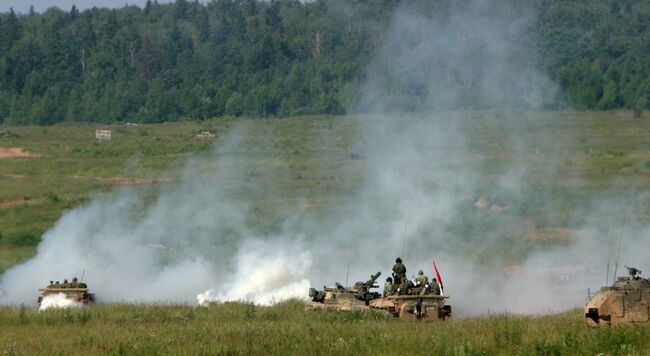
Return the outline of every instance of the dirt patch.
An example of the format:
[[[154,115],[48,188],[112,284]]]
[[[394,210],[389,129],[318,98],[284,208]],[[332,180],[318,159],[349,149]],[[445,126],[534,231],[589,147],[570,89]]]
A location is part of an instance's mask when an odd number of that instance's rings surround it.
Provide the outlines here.
[[[153,184],[164,183],[172,180],[168,178],[136,178],[122,177],[119,176],[115,177],[98,178],[102,181],[118,185],[138,185]]]
[[[572,233],[571,229],[559,228],[553,228],[555,229],[532,230],[527,234],[527,238],[536,240],[540,239],[549,240],[554,240],[566,242],[570,241]]]
[[[39,157],[40,157],[40,155],[34,154],[27,151],[25,151],[21,148],[0,148],[0,159],[20,158]]]
[[[0,175],[0,177],[5,178],[12,179],[16,179],[16,180],[25,178],[26,177],[25,175],[11,174],[2,174],[4,175]]]
[[[518,265],[512,265],[502,269],[502,271],[506,274],[512,274],[521,272],[523,270],[522,266]]]
[[[0,208],[9,208],[20,205],[32,205],[40,203],[43,199],[32,199],[28,197],[21,195],[20,194],[17,198],[8,200],[0,201]]]

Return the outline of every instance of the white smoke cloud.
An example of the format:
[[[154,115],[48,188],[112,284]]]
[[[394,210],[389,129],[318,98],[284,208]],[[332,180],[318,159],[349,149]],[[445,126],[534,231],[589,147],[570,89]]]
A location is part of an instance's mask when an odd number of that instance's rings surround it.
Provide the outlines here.
[[[27,303],[34,299],[35,291],[51,279],[83,277],[100,302],[193,302],[199,292],[212,288],[235,291],[223,294],[230,300],[236,299],[265,301],[271,298],[281,302],[283,295],[299,296],[299,292],[290,293],[286,289],[277,294],[271,290],[281,288],[280,283],[297,283],[296,288],[304,285],[304,273],[309,267],[309,254],[298,250],[293,257],[299,235],[282,234],[274,243],[248,228],[248,205],[240,199],[242,190],[251,191],[263,188],[241,183],[240,175],[244,175],[251,166],[249,161],[237,157],[238,140],[247,137],[243,131],[233,130],[229,141],[221,142],[210,156],[189,160],[179,183],[153,192],[146,189],[125,188],[111,195],[93,199],[88,203],[65,213],[52,229],[46,232],[35,257],[5,272],[0,280],[4,295],[0,296],[0,303],[7,304]],[[260,294],[255,294],[255,286],[262,288]],[[264,279],[264,272],[273,272]]]
[[[200,305],[206,305],[211,302],[248,301],[261,305],[272,305],[278,302],[291,299],[302,300],[307,300],[310,283],[303,275],[312,267],[311,253],[296,248],[297,246],[292,247],[293,252],[285,251],[273,251],[273,247],[277,241],[264,241],[256,240],[246,242],[242,247],[247,253],[238,257],[235,263],[236,267],[234,274],[227,284],[223,285],[221,290],[209,290],[197,295],[197,300]],[[281,245],[285,241],[279,241]]]
[[[45,296],[41,302],[39,309],[39,311],[44,311],[50,309],[57,309],[78,308],[83,307],[83,303],[72,300],[67,298],[66,294],[62,293],[58,293]]]

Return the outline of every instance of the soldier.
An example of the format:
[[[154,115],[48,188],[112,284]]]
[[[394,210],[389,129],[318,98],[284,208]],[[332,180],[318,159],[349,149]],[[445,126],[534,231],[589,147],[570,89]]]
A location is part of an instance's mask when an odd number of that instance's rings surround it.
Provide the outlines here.
[[[398,287],[397,291],[399,295],[405,295],[409,293],[409,283],[408,279],[404,277]]]
[[[632,278],[636,280],[640,279],[640,274],[641,276],[642,271],[636,268],[633,267],[623,266],[627,268],[629,273]]]
[[[393,283],[393,279],[390,277],[389,276],[386,280],[384,288],[383,296],[386,297],[390,295],[394,294],[395,290],[395,284]]]
[[[64,281],[61,287],[62,288],[68,288],[70,287],[69,283],[67,279],[64,279]]]
[[[55,288],[61,288],[61,285],[59,281],[56,281],[53,286]]]
[[[418,275],[415,279],[416,283],[416,286],[424,288],[428,283],[428,277],[425,275],[424,274],[422,270],[419,270]]]
[[[70,288],[79,288],[79,286],[78,279],[75,277],[73,277],[72,282],[70,284]]]
[[[52,281],[50,281],[48,286],[46,287],[49,288],[53,288],[54,286],[54,282]]]
[[[393,275],[393,280],[397,283],[402,283],[405,278],[406,280],[406,267],[402,263],[402,259],[399,257],[397,257],[394,266],[392,267]]]
[[[440,295],[441,293],[441,291],[436,278],[433,278],[432,282],[430,285],[431,289],[431,293],[434,295]]]

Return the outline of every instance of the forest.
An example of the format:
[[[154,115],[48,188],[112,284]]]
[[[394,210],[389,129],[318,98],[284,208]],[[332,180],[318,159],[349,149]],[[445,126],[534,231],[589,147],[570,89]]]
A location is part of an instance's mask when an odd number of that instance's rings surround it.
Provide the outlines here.
[[[15,125],[47,125],[63,122],[160,122],[189,119],[200,120],[223,116],[274,117],[319,114],[342,114],[369,111],[374,109],[358,105],[361,88],[367,79],[367,71],[386,36],[396,11],[408,6],[424,16],[445,20],[450,8],[464,2],[453,0],[322,0],[307,2],[295,0],[214,0],[206,2],[179,0],[169,5],[148,1],[144,7],[128,6],[117,9],[94,8],[86,10],[51,8],[43,12],[16,13],[12,10],[0,14],[0,123]],[[513,41],[534,58],[531,65],[559,86],[559,92],[543,102],[543,110],[570,108],[585,110],[631,109],[638,112],[650,107],[650,3],[642,0],[533,0],[524,2],[504,0],[499,2],[511,7],[514,17],[533,12],[532,21]],[[395,88],[417,98],[419,92],[396,79]],[[470,109],[491,108],[499,103],[482,102]],[[445,109],[468,109],[466,103],[458,102]],[[419,111],[420,107],[407,105],[399,111]]]

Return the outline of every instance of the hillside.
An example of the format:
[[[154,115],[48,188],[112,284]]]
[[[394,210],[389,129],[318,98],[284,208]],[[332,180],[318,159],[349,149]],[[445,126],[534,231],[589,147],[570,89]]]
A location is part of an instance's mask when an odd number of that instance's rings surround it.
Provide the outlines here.
[[[93,197],[110,196],[122,187],[133,188],[141,187],[150,194],[171,189],[179,185],[188,161],[220,162],[230,157],[239,157],[237,165],[217,176],[234,200],[251,205],[247,225],[262,235],[280,230],[291,216],[328,216],[342,213],[339,208],[372,180],[365,173],[370,167],[384,165],[385,156],[357,145],[361,139],[367,147],[374,147],[361,123],[374,117],[316,117],[263,120],[218,120],[150,125],[112,125],[113,140],[99,143],[94,137],[95,124],[68,124],[45,127],[12,127],[1,130],[0,148],[15,155],[0,158],[0,271],[33,252],[43,233],[57,221],[63,212],[84,203]],[[534,250],[566,243],[564,229],[580,227],[595,213],[609,215],[619,224],[626,197],[648,187],[647,175],[650,171],[648,136],[650,121],[633,118],[631,112],[562,112],[528,113],[470,112],[453,114],[460,124],[459,132],[468,140],[459,157],[442,165],[480,165],[482,181],[473,196],[462,197],[463,205],[457,207],[464,217],[448,222],[451,235],[463,236],[462,245],[468,257],[489,265],[505,266],[518,263]],[[521,162],[528,162],[520,191],[499,185],[502,177]],[[650,220],[650,207],[642,195],[627,218],[644,222]],[[420,148],[444,157],[453,154],[459,148],[430,142]],[[508,207],[502,214],[476,208],[482,196],[498,207]],[[606,198],[618,215],[593,210],[594,201]],[[234,137],[239,137],[237,146],[215,157],[212,152],[228,146]],[[427,116],[403,115],[401,121],[415,124]],[[512,151],[517,134],[525,141],[525,147]],[[202,139],[195,136],[204,130],[214,133],[216,138]],[[511,249],[502,249],[503,244],[510,244]],[[253,188],[268,187],[261,192]]]

